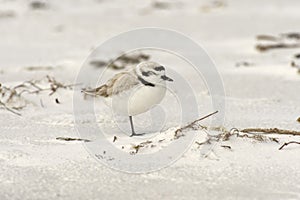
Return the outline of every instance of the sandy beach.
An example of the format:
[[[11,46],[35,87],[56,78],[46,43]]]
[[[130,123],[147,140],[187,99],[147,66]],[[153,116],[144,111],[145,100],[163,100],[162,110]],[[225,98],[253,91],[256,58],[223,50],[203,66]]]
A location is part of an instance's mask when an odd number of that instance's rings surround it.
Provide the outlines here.
[[[300,12],[300,2],[296,0],[289,1],[279,0],[269,1],[233,0],[143,1],[71,0],[35,1],[0,0],[0,181],[0,200],[35,199],[223,199],[300,199],[300,94],[300,32],[299,28]],[[215,111],[211,100],[212,95],[204,80],[195,79],[195,73],[185,68],[189,65],[180,58],[162,51],[137,51],[138,60],[124,58],[106,71],[104,76],[108,77],[127,69],[122,64],[139,62],[143,60],[156,60],[170,67],[169,72],[182,75],[190,82],[197,100],[198,118],[184,119],[179,115],[182,111],[174,97],[183,89],[173,84],[173,93],[169,92],[158,108],[135,118],[138,130],[160,133],[154,136],[150,134],[144,138],[132,138],[117,132],[120,128],[129,132],[128,118],[112,116],[109,108],[101,101],[83,95],[79,90],[92,86],[89,81],[77,82],[80,70],[87,65],[91,76],[97,76],[113,58],[103,54],[93,58],[93,52],[107,40],[121,33],[143,27],[154,27],[176,31],[190,38],[203,48],[219,73],[224,89],[224,110],[219,110],[219,114],[224,113],[224,123],[211,125],[211,121],[217,114],[182,130],[183,136],[177,138],[175,132],[190,122]],[[92,127],[92,119],[104,131],[107,142],[129,157],[159,153],[172,143],[188,144],[187,139],[193,141],[158,171],[136,174],[114,169],[98,160],[117,160],[104,151],[99,156],[88,150],[95,147],[98,135]],[[74,107],[76,97],[96,107],[93,114],[86,106]],[[77,127],[79,122],[86,132],[82,134]],[[158,121],[148,120],[154,116]]]

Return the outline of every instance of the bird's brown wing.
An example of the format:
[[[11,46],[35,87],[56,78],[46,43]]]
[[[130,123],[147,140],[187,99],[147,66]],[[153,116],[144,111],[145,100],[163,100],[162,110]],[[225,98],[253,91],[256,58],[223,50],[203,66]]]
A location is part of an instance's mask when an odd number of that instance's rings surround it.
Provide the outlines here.
[[[115,75],[114,77],[107,81],[107,83],[101,86],[91,90],[89,90],[83,91],[87,94],[95,95],[99,95],[104,97],[108,97],[119,93],[123,91],[125,91],[133,87],[139,83],[137,78],[136,77],[136,76],[129,72],[123,72]]]

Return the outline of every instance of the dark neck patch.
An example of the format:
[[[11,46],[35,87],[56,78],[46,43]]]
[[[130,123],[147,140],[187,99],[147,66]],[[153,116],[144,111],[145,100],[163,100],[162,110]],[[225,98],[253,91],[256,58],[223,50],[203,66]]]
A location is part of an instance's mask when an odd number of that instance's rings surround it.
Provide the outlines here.
[[[142,71],[142,75],[147,77],[151,75],[158,75],[154,72],[150,71],[144,72],[146,71]]]
[[[138,80],[143,84],[146,86],[155,87],[155,84],[149,82],[145,80],[139,76],[138,75]]]
[[[166,69],[162,66],[157,66],[159,67],[155,67],[154,70],[159,71],[164,71]]]

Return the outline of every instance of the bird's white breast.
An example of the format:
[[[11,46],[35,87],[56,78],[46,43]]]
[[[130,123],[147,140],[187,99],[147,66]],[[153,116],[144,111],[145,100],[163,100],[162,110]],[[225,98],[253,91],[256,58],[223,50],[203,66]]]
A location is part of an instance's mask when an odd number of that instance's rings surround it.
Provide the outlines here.
[[[126,91],[120,93],[111,97],[111,104],[113,111],[119,114],[131,116],[137,115],[143,113],[147,111],[155,105],[160,103],[164,97],[166,92],[166,88],[164,84],[160,85],[155,85],[155,87],[140,85],[138,85]]]

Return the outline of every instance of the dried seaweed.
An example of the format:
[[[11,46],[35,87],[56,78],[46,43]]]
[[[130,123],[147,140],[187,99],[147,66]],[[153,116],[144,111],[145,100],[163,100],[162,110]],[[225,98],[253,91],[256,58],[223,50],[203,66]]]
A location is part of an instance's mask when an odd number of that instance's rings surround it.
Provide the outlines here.
[[[261,134],[253,134],[249,135],[244,133],[243,135],[242,132],[235,128],[233,128],[229,131],[223,127],[212,127],[210,128],[204,127],[206,130],[219,131],[222,133],[216,135],[212,135],[208,134],[208,137],[206,141],[201,143],[198,142],[197,144],[200,145],[207,144],[211,144],[212,142],[229,141],[232,136],[235,136],[239,138],[246,138],[255,140],[261,142],[265,142],[269,141],[279,143],[278,138],[268,137]]]
[[[80,141],[87,142],[91,142],[91,140],[78,138],[63,137],[57,137],[56,140],[69,141]]]
[[[197,123],[217,113],[219,112],[217,111],[216,111],[203,117],[194,121],[183,127],[176,130],[174,135],[174,139],[178,139],[180,137],[184,136],[183,131],[186,130],[190,130],[188,129],[195,130],[199,129],[199,127],[200,127],[204,128],[202,126]]]
[[[299,59],[300,59],[300,53],[297,54],[296,55],[295,53],[294,58]]]
[[[44,1],[35,0],[35,1],[30,2],[29,6],[30,6],[31,9],[35,10],[39,10],[48,9],[49,7],[49,5]]]
[[[57,92],[58,89],[73,89],[73,86],[80,85],[78,84],[64,84],[60,82],[58,82],[55,78],[50,76],[47,76],[39,80],[34,80],[26,81],[18,85],[11,87],[4,86],[0,84],[0,107],[2,107],[7,110],[15,114],[19,115],[21,114],[17,111],[20,110],[27,106],[27,105],[29,101],[22,95],[27,94],[38,94],[45,91],[49,91],[50,96]],[[55,103],[60,103],[57,98]],[[43,104],[40,99],[40,101],[43,108]]]
[[[94,60],[90,61],[90,65],[91,65],[97,68],[107,67],[115,70],[124,69],[126,66],[140,63],[140,62],[149,60],[150,59],[150,55],[142,53],[136,53],[134,54],[124,54],[122,55],[116,59],[112,60],[112,59],[107,61],[101,60]]]
[[[132,149],[136,150],[134,151],[136,152],[130,152],[131,155],[137,154],[141,148],[144,148],[150,146],[148,145],[152,143],[152,141],[148,140],[146,141],[136,145],[132,145]]]
[[[156,1],[152,2],[152,7],[156,9],[160,9],[165,10],[166,9],[170,9],[171,6],[170,3],[166,2],[159,1]]]
[[[223,146],[223,148],[231,150],[232,149],[231,146],[227,145],[221,145],[222,148]]]
[[[13,113],[14,114],[21,116],[22,115],[15,110],[17,109],[10,108],[4,103],[0,101],[0,106],[1,106],[8,111]]]
[[[205,130],[219,131],[222,132],[216,135],[212,135],[208,133],[207,134],[207,138],[204,142],[200,142],[202,143],[196,141],[195,143],[198,144],[198,148],[202,145],[207,144],[211,145],[223,141],[228,141],[234,136],[238,138],[244,138],[254,140],[260,142],[274,142],[279,143],[278,139],[277,138],[265,136],[261,134],[251,134],[243,133],[237,129],[236,128],[232,128],[229,132],[226,128],[222,127],[207,127],[203,126],[201,127]],[[232,149],[231,146],[227,145],[220,145],[221,147],[226,148],[231,150]]]
[[[300,40],[300,33],[296,32],[293,32],[289,33],[285,33],[281,34],[281,36],[286,38]]]
[[[300,135],[300,132],[298,131],[292,130],[288,130],[276,128],[248,128],[240,130],[241,132],[248,133],[253,133],[258,132],[266,134],[277,134],[294,135]]]
[[[300,47],[300,43],[298,44],[291,44],[280,43],[276,44],[258,44],[256,45],[256,49],[261,52],[263,52],[274,49],[278,49],[291,48],[298,48]]]
[[[268,35],[260,35],[256,36],[257,41],[258,40],[271,41],[277,41],[278,39],[279,38],[274,36]]]
[[[256,45],[256,49],[261,52],[270,51],[268,50],[277,49],[295,48],[299,48],[300,46],[300,33],[284,33],[277,36],[269,35],[259,35],[256,37],[258,41],[262,41],[265,43],[263,44],[260,43]]]
[[[54,67],[52,66],[29,66],[24,68],[27,70],[30,71],[49,71],[54,69]]]

